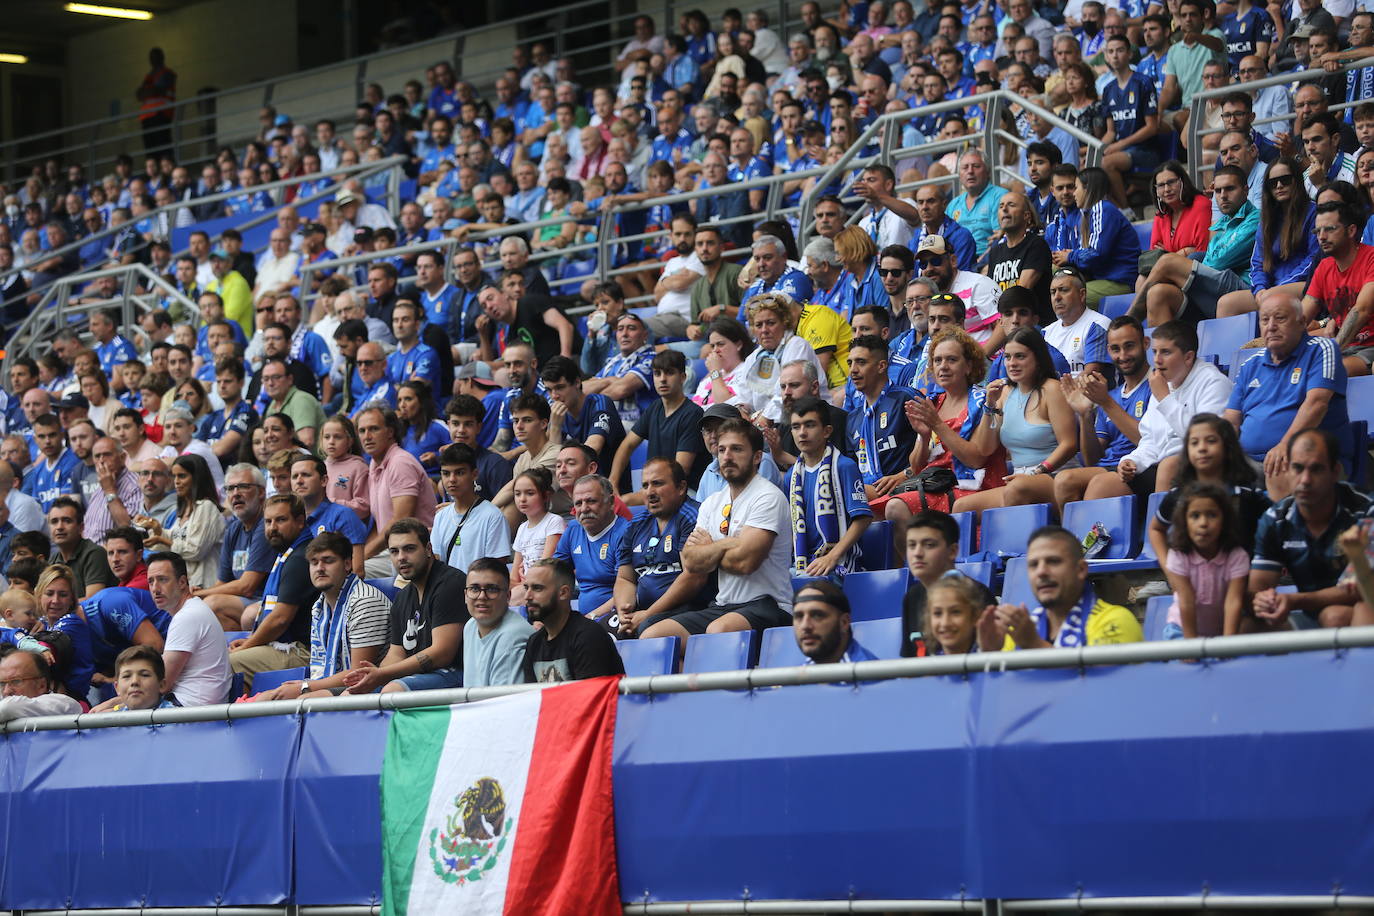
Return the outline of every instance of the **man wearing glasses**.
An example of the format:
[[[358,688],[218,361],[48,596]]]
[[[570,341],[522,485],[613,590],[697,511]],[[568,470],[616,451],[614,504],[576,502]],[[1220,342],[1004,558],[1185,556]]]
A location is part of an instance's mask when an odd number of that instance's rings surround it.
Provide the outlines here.
[[[965,305],[964,329],[991,354],[1001,348],[1003,336],[998,326],[997,302],[1000,291],[996,283],[987,276],[956,268],[952,251],[942,237],[931,234],[921,242],[916,258],[923,276],[933,279],[938,284],[940,292],[956,295]]]
[[[226,630],[239,630],[245,611],[261,599],[263,588],[275,560],[275,553],[267,542],[263,517],[266,482],[260,469],[250,463],[232,465],[226,472],[224,489],[225,501],[235,520],[225,525],[216,585],[194,590],[193,595],[205,601]]]
[[[49,663],[44,655],[7,645],[0,649],[0,722],[26,717],[53,715],[75,714],[82,711],[79,703],[67,695],[53,691],[56,685]]]
[[[379,343],[369,342],[358,347],[355,361],[357,374],[362,383],[355,392],[350,419],[355,420],[368,405],[381,401],[394,408],[396,399],[396,388],[387,375],[387,360]]]
[[[1289,116],[1293,110],[1292,101],[1285,86],[1275,85],[1252,91],[1254,119],[1258,123],[1255,130],[1276,142],[1279,135],[1290,133],[1293,123],[1288,120],[1269,121],[1270,118]],[[1265,58],[1249,54],[1241,59],[1237,72],[1240,83],[1247,83],[1262,80],[1269,76],[1269,71]]]

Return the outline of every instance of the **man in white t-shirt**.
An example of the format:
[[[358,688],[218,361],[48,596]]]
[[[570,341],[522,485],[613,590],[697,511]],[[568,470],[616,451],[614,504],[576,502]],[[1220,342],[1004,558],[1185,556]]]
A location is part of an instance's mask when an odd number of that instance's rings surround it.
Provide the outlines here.
[[[148,560],[149,589],[156,607],[171,615],[163,653],[166,670],[166,689],[183,706],[213,705],[227,702],[232,677],[225,634],[217,616],[202,599],[191,596],[185,561],[180,555],[167,551],[152,554]]]
[[[955,294],[965,303],[965,329],[990,355],[1001,350],[1006,333],[1000,326],[997,304],[1000,294],[998,284],[987,276],[957,269],[957,255],[941,235],[926,235],[919,244],[916,259],[921,275],[934,280],[939,286],[939,292]]]
[[[1060,351],[1068,362],[1072,373],[1077,376],[1086,369],[1093,369],[1110,379],[1111,361],[1107,351],[1107,330],[1111,322],[1105,315],[1088,309],[1085,278],[1075,268],[1062,268],[1055,271],[1050,285],[1051,305],[1059,319],[1044,329],[1043,336],[1048,343]]]
[[[698,278],[706,275],[706,269],[695,252],[695,220],[690,213],[685,213],[673,217],[670,237],[676,253],[665,265],[653,292],[658,308],[657,314],[650,319],[650,326],[656,337],[673,337],[684,336],[691,317],[690,291]]]
[[[697,526],[680,551],[683,571],[700,575],[718,571],[718,589],[715,601],[704,609],[684,612],[650,626],[641,638],[674,635],[684,639],[689,635],[750,630],[790,624],[793,595],[790,576],[792,557],[790,509],[781,490],[757,473],[766,448],[761,431],[741,418],[723,421],[717,435],[717,461],[727,486],[707,497],[698,511]]]

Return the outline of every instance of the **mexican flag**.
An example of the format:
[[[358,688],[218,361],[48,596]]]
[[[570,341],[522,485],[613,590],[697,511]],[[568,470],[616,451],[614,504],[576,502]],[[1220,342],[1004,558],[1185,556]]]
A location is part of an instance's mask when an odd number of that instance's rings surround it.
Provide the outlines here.
[[[450,707],[398,710],[393,714],[381,776],[384,916],[460,913],[466,916],[569,916],[612,916],[621,912],[615,845],[611,774],[618,678],[599,678]]]

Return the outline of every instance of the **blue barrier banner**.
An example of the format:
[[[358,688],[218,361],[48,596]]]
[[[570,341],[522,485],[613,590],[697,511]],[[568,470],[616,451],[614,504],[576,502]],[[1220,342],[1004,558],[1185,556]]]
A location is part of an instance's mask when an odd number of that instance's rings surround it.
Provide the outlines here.
[[[294,716],[150,727],[36,732],[8,736],[11,787],[2,900],[4,909],[36,909],[217,906],[279,903],[289,899],[292,889],[291,822],[295,807],[293,773],[300,725]]]
[[[710,692],[622,698],[614,772],[622,894],[627,901],[726,899],[1000,898],[1225,894],[1374,894],[1374,789],[1365,771],[1374,754],[1374,649],[1200,663],[1175,663],[1078,670],[1039,670],[875,683],[853,688],[817,685],[742,693]]]
[[[296,879],[296,903],[303,905],[380,904],[382,866],[379,780],[391,713],[353,711],[311,714],[305,717],[297,773],[295,833]]]

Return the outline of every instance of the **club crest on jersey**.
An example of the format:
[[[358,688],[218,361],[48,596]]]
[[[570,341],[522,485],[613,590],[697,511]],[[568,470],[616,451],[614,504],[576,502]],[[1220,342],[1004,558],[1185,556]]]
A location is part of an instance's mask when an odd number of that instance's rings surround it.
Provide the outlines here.
[[[1301,367],[1294,367],[1290,376],[1290,384],[1298,385],[1301,375]]]
[[[609,543],[602,543],[600,546],[598,559],[605,560],[607,556],[609,547]]]

